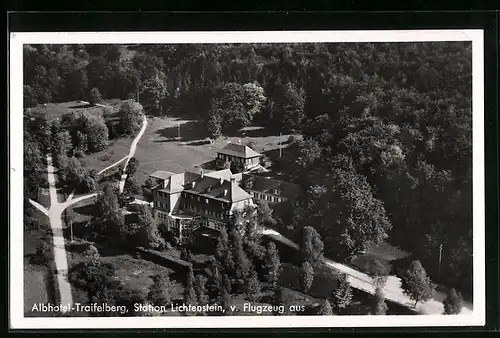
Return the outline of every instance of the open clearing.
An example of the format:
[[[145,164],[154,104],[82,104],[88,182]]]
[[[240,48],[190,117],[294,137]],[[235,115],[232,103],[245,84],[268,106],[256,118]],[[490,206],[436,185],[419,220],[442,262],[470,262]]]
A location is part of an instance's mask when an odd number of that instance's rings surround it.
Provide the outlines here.
[[[99,171],[121,159],[129,153],[131,143],[132,143],[134,136],[110,140],[109,144],[103,151],[91,154],[87,154],[79,159],[84,163],[85,167]],[[90,113],[90,114],[101,115],[103,111],[103,108],[98,106],[89,106],[88,104],[77,101],[70,101],[72,102],[54,103],[47,103],[46,106],[40,104],[29,111],[34,114],[47,115],[51,117],[59,117],[67,113],[78,111],[84,111]],[[124,100],[111,99],[100,102],[103,104],[112,107],[117,111]]]
[[[199,121],[170,117],[162,118],[154,117],[148,119],[148,128],[139,142],[135,156],[140,162],[137,178],[141,184],[145,181],[148,175],[157,170],[163,170],[178,173],[189,171],[199,171],[198,166],[214,160],[217,151],[224,147],[229,142],[247,144],[251,141],[253,149],[259,152],[271,151],[279,148],[280,138],[275,135],[269,135],[266,129],[261,127],[248,127],[234,133],[234,135],[224,136],[213,143],[208,140],[206,127],[203,121]],[[284,148],[290,135],[283,135],[281,139]],[[180,133],[180,141],[178,136]]]
[[[45,313],[37,312],[36,314],[31,312],[34,304],[43,303],[54,302],[52,286],[50,282],[50,269],[46,266],[31,264],[29,259],[36,254],[36,248],[41,242],[45,235],[44,230],[35,230],[29,231],[25,230],[24,233],[23,247],[24,253],[24,281],[23,285],[24,291],[24,312],[26,317],[38,316],[51,316],[51,313]],[[48,218],[39,212],[39,219],[42,223],[42,226],[48,226]]]
[[[98,106],[90,106],[86,103],[82,103],[81,101],[69,101],[71,102],[51,103],[47,103],[46,105],[40,104],[30,109],[30,113],[34,114],[47,115],[50,117],[56,117],[61,116],[67,113],[77,111],[84,111],[89,113],[98,115],[102,114],[103,108]],[[123,101],[118,99],[109,99],[111,100],[106,100],[100,103],[105,105],[114,107],[114,108],[118,109],[120,105]]]
[[[108,146],[102,151],[91,154],[87,154],[80,159],[84,166],[89,169],[94,169],[98,171],[98,172],[103,169],[116,162],[129,154],[130,148],[134,137],[126,137],[118,139],[110,140]]]

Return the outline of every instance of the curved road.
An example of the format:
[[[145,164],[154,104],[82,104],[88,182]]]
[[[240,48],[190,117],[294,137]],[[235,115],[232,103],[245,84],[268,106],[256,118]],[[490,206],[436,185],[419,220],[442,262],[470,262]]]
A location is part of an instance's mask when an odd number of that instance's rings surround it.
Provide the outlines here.
[[[405,295],[401,288],[401,279],[395,276],[389,276],[383,290],[386,299],[404,306],[408,308],[424,314],[442,314],[444,309],[443,300],[447,297],[444,293],[437,291],[432,299],[425,302],[420,302],[413,308],[414,302]],[[372,278],[366,274],[343,264],[331,260],[323,257],[324,263],[328,266],[347,275],[348,282],[353,287],[373,295],[375,291],[373,284]],[[270,229],[262,229],[261,234],[273,237],[286,245],[295,249],[299,249],[298,245],[278,232]],[[473,309],[473,304],[469,302],[464,302],[462,309],[461,314],[471,313]]]
[[[126,169],[128,165],[130,160],[134,155],[139,141],[143,135],[146,129],[147,125],[147,119],[145,114],[143,117],[143,123],[141,129],[136,137],[133,141],[130,148],[129,154],[125,163],[122,176],[119,185],[119,192],[122,193],[124,188],[126,177],[127,179]]]

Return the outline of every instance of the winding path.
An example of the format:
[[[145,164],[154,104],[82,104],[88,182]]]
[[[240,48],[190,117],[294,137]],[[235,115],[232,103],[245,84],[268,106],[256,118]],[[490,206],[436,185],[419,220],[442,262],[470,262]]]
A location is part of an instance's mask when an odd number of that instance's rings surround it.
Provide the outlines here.
[[[47,169],[50,197],[50,209],[44,207],[34,200],[29,199],[30,204],[49,217],[52,234],[54,252],[55,270],[59,293],[59,303],[67,305],[70,310],[73,305],[71,286],[68,279],[68,267],[67,254],[65,244],[65,240],[63,232],[62,215],[65,209],[74,204],[87,199],[97,196],[97,193],[88,194],[73,198],[75,191],[70,194],[65,202],[59,203],[58,199],[55,176],[56,170],[53,165],[51,155],[47,155]],[[100,174],[126,160],[124,172],[130,160],[134,155],[139,141],[146,129],[147,125],[147,119],[144,114],[143,123],[140,131],[132,143],[129,154],[125,157],[104,169],[99,172]],[[123,174],[120,181],[120,192],[124,191],[123,190],[127,175]],[[138,199],[137,203],[143,202]]]
[[[383,290],[386,299],[410,309],[425,314],[442,314],[444,309],[443,300],[447,297],[444,293],[437,291],[432,299],[425,302],[419,302],[416,307],[413,306],[414,302],[405,295],[401,288],[401,279],[395,276],[389,276]],[[371,277],[366,274],[352,268],[348,266],[323,257],[323,262],[328,266],[347,275],[347,279],[350,285],[355,288],[373,295],[375,291]],[[298,245],[275,230],[267,229],[263,229],[260,233],[274,238],[284,244],[295,249],[299,249]],[[469,302],[464,301],[461,314],[471,313],[473,309],[473,304]]]
[[[47,169],[50,197],[50,207],[48,210],[44,208],[49,217],[50,224],[52,231],[52,236],[54,252],[54,259],[56,267],[56,276],[59,292],[59,302],[68,306],[69,310],[72,306],[73,302],[71,290],[71,286],[68,280],[68,268],[67,255],[65,245],[65,240],[63,232],[62,217],[63,211],[70,205],[82,200],[90,198],[97,194],[91,194],[79,197],[79,198],[71,201],[67,201],[63,203],[58,202],[57,192],[55,178],[55,169],[52,163],[52,158],[49,154],[47,157]]]
[[[119,185],[119,192],[122,193],[124,189],[125,181],[127,177],[126,170],[130,160],[134,155],[139,141],[143,135],[146,129],[147,125],[147,119],[145,114],[143,117],[143,123],[141,129],[136,137],[133,141],[130,148],[129,155],[126,157],[127,159],[124,166],[123,172]],[[120,160],[121,161],[124,159]]]

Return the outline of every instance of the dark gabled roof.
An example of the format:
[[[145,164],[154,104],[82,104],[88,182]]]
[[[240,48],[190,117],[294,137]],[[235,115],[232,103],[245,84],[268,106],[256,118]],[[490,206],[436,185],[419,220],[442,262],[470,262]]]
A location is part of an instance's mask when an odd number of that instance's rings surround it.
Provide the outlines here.
[[[264,193],[268,193],[273,194],[272,190],[275,189],[279,191],[279,195],[291,199],[296,197],[299,195],[300,189],[299,185],[259,176],[255,175],[247,174],[243,174],[241,183],[244,188],[246,187],[246,183],[250,180],[254,181],[250,190],[258,191]]]
[[[184,191],[199,196],[232,203],[237,202],[251,198],[252,197],[235,182],[228,181],[223,178],[216,178],[208,176],[203,176],[198,179],[184,185]]]
[[[260,157],[261,155],[249,147],[244,145],[233,143],[228,143],[224,148],[218,151],[218,153],[236,157],[248,159],[251,158]]]

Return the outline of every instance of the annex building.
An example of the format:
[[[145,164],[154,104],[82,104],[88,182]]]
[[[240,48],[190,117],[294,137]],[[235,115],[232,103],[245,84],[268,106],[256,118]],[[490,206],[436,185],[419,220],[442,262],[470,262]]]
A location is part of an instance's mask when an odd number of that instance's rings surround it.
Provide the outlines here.
[[[249,170],[258,166],[260,162],[260,158],[262,155],[249,147],[238,143],[228,143],[225,147],[218,151],[216,161],[217,166],[221,168],[228,162],[238,162],[244,165],[245,170]]]

